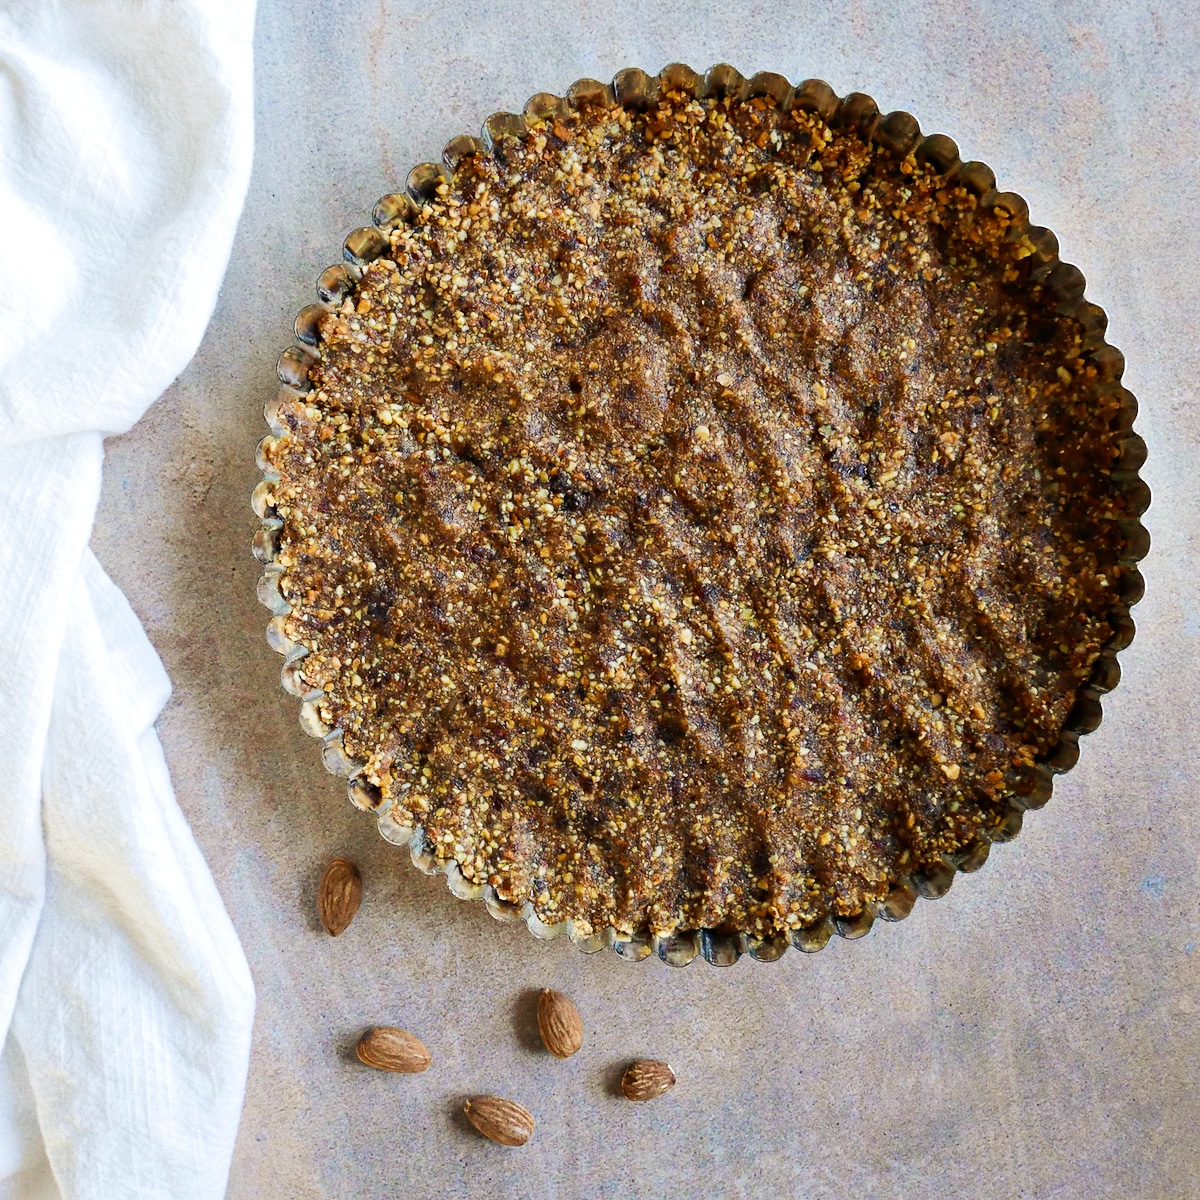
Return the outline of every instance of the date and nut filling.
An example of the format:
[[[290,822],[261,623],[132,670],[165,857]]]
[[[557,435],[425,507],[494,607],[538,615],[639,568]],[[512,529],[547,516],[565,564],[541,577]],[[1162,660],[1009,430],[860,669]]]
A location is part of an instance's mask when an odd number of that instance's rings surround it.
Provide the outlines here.
[[[604,106],[543,120],[490,156],[467,158],[323,325],[313,390],[283,409],[286,434],[272,443],[288,636],[308,648],[302,676],[326,694],[319,709],[402,823],[422,827],[434,853],[549,923],[571,918],[580,932],[721,928],[763,937],[863,909],[911,872],[973,842],[1002,821],[1015,779],[1053,745],[1110,629],[1121,570],[1112,410],[1081,347],[1084,331],[1029,279],[1030,246],[1003,209],[984,211],[969,191],[803,111],[782,112],[769,101],[704,101],[668,94],[644,114]]]

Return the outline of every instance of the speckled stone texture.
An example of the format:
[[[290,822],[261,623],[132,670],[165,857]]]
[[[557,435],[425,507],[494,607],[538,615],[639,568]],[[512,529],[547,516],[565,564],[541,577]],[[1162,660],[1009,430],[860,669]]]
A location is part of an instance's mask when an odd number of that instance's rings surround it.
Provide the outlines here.
[[[1200,767],[1190,703],[1200,681],[1200,499],[1194,466],[1200,447],[1200,323],[1193,298],[1200,251],[1199,13],[1191,4],[893,2],[754,4],[736,13],[711,4],[482,5],[260,0],[257,42],[258,158],[233,262],[212,326],[194,363],[132,433],[112,442],[95,548],[144,621],[176,686],[160,727],[181,803],[211,864],[253,969],[260,999],[245,1114],[229,1187],[230,1200],[425,1197],[926,1197],[1187,1200],[1200,1193],[1198,852]],[[347,801],[296,722],[297,703],[278,688],[279,659],[265,646],[248,500],[275,360],[319,270],[338,259],[342,238],[417,163],[497,109],[518,108],[529,94],[637,64],[654,71],[673,59],[827,78],[840,93],[860,89],[952,136],[1030,201],[1034,221],[1051,226],[1110,316],[1109,338],[1128,356],[1127,384],[1141,399],[1154,542],[1135,645],[1122,656],[1124,679],[1052,803],[947,897],[857,942],[725,970],[583,956],[564,942],[540,943],[416,872]],[[404,1025],[428,1044],[435,1064],[419,1077],[370,1072],[353,1057],[357,1036],[375,1023]],[[464,1097],[493,1090],[521,1102],[539,1118],[533,1141],[516,1151],[484,1143],[460,1115]],[[354,925],[336,941],[319,929],[314,894],[322,866],[336,853],[361,865],[366,897]],[[583,1051],[562,1063],[540,1048],[535,995],[548,985],[574,997],[588,1029]],[[634,1056],[667,1058],[680,1078],[668,1096],[638,1107],[620,1097],[620,1072]]]

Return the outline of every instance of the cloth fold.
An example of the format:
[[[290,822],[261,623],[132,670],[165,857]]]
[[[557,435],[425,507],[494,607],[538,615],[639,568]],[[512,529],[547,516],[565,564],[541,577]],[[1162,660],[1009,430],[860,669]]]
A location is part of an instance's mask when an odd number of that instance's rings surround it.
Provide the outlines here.
[[[210,874],[177,806],[153,724],[169,693],[169,680],[133,612],[86,547],[99,494],[104,435],[126,430],[188,363],[212,313],[247,185],[252,149],[251,5],[229,0],[11,0],[0,9],[0,337],[0,715],[0,1198],[218,1197],[223,1194],[242,1100],[254,1002],[248,969]]]

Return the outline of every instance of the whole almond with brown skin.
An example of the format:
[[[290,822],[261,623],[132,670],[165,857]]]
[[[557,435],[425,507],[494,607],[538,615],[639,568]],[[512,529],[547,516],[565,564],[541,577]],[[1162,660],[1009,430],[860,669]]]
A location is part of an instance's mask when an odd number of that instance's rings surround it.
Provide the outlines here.
[[[554,1055],[562,1059],[569,1058],[581,1048],[583,1040],[583,1023],[577,1007],[565,994],[551,989],[543,989],[538,1000],[537,1018],[540,1035],[547,1049]]]
[[[425,1071],[431,1064],[431,1055],[422,1042],[411,1034],[399,1028],[383,1026],[370,1029],[360,1038],[356,1048],[357,1057],[366,1065],[381,1070],[402,1073],[417,1073]]]
[[[624,1095],[631,1101],[646,1101],[662,1095],[673,1087],[677,1079],[670,1066],[662,1061],[641,1059],[632,1063],[624,1073],[621,1084]]]
[[[362,897],[362,881],[358,869],[346,859],[338,857],[330,862],[322,876],[318,891],[318,908],[322,925],[331,936],[338,936],[349,926],[360,905]]]
[[[520,1146],[525,1144],[533,1134],[535,1123],[533,1116],[521,1106],[509,1100],[493,1095],[486,1095],[466,1100],[464,1110],[472,1125],[484,1136],[495,1142],[507,1146]]]

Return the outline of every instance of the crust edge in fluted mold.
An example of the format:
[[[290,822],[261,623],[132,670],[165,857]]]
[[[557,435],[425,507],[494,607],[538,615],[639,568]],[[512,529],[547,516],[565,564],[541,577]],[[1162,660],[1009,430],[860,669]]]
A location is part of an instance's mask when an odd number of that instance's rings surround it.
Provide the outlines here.
[[[789,947],[808,954],[822,949],[834,934],[851,941],[868,933],[877,919],[895,922],[908,916],[918,898],[937,899],[949,890],[957,874],[979,870],[994,845],[1012,840],[1020,831],[1024,813],[1050,801],[1054,777],[1072,769],[1079,757],[1078,739],[1097,728],[1103,715],[1100,697],[1116,687],[1120,677],[1119,657],[1137,633],[1129,611],[1141,598],[1144,585],[1136,564],[1149,552],[1149,534],[1140,520],[1152,498],[1139,472],[1146,459],[1145,443],[1134,430],[1137,401],[1121,384],[1124,357],[1103,339],[1107,319],[1102,309],[1085,299],[1085,281],[1079,269],[1061,260],[1056,235],[1029,222],[1027,203],[1016,192],[997,192],[994,173],[984,162],[962,161],[957,144],[945,134],[923,135],[915,117],[904,111],[883,114],[869,95],[853,92],[841,98],[821,79],[806,79],[794,87],[782,76],[764,71],[748,78],[726,63],[717,64],[702,74],[675,62],[654,76],[633,67],[618,72],[610,84],[580,79],[561,97],[545,92],[533,95],[520,113],[495,113],[483,123],[481,136],[459,135],[445,145],[440,160],[417,164],[408,174],[403,191],[384,195],[373,208],[371,224],[352,231],[343,245],[343,261],[324,270],[317,280],[317,302],[303,307],[295,321],[296,342],[281,353],[276,367],[281,389],[263,410],[270,432],[260,442],[256,456],[263,475],[252,496],[252,507],[261,522],[252,551],[265,568],[259,582],[259,599],[274,614],[266,632],[269,646],[284,657],[280,685],[301,700],[300,723],[305,732],[321,741],[325,769],[345,779],[352,804],[376,816],[384,840],[408,847],[415,866],[426,874],[446,876],[448,890],[461,899],[481,899],[494,919],[523,921],[532,935],[544,941],[565,936],[586,954],[610,949],[631,962],[654,956],[671,966],[685,966],[699,957],[716,966],[734,965],[744,955],[766,963],[781,958]],[[309,391],[308,372],[320,356],[318,319],[353,295],[363,270],[390,247],[389,231],[414,219],[466,156],[503,154],[504,139],[528,136],[529,124],[596,103],[640,108],[653,104],[664,88],[737,103],[768,96],[778,105],[814,112],[831,125],[848,127],[898,157],[911,155],[975,193],[981,206],[1003,207],[1014,220],[1010,238],[1025,238],[1038,280],[1053,294],[1063,315],[1077,316],[1088,335],[1083,350],[1104,381],[1099,385],[1123,393],[1118,415],[1121,458],[1113,469],[1132,514],[1119,519],[1126,546],[1119,560],[1125,579],[1111,616],[1116,627],[1062,728],[1058,744],[1028,767],[1028,790],[1010,796],[1007,816],[993,829],[981,830],[973,843],[897,880],[886,898],[850,915],[829,914],[813,925],[763,938],[717,929],[688,930],[662,935],[644,929],[626,937],[611,928],[582,934],[569,919],[551,926],[539,919],[530,900],[517,905],[500,899],[494,887],[469,882],[455,859],[440,859],[429,850],[421,827],[400,825],[376,788],[362,777],[363,764],[345,754],[341,728],[329,726],[320,715],[321,690],[305,687],[297,665],[309,651],[287,637],[283,623],[290,609],[277,586],[283,571],[275,563],[281,526],[270,490],[280,477],[265,465],[267,442],[287,436],[277,406]]]

